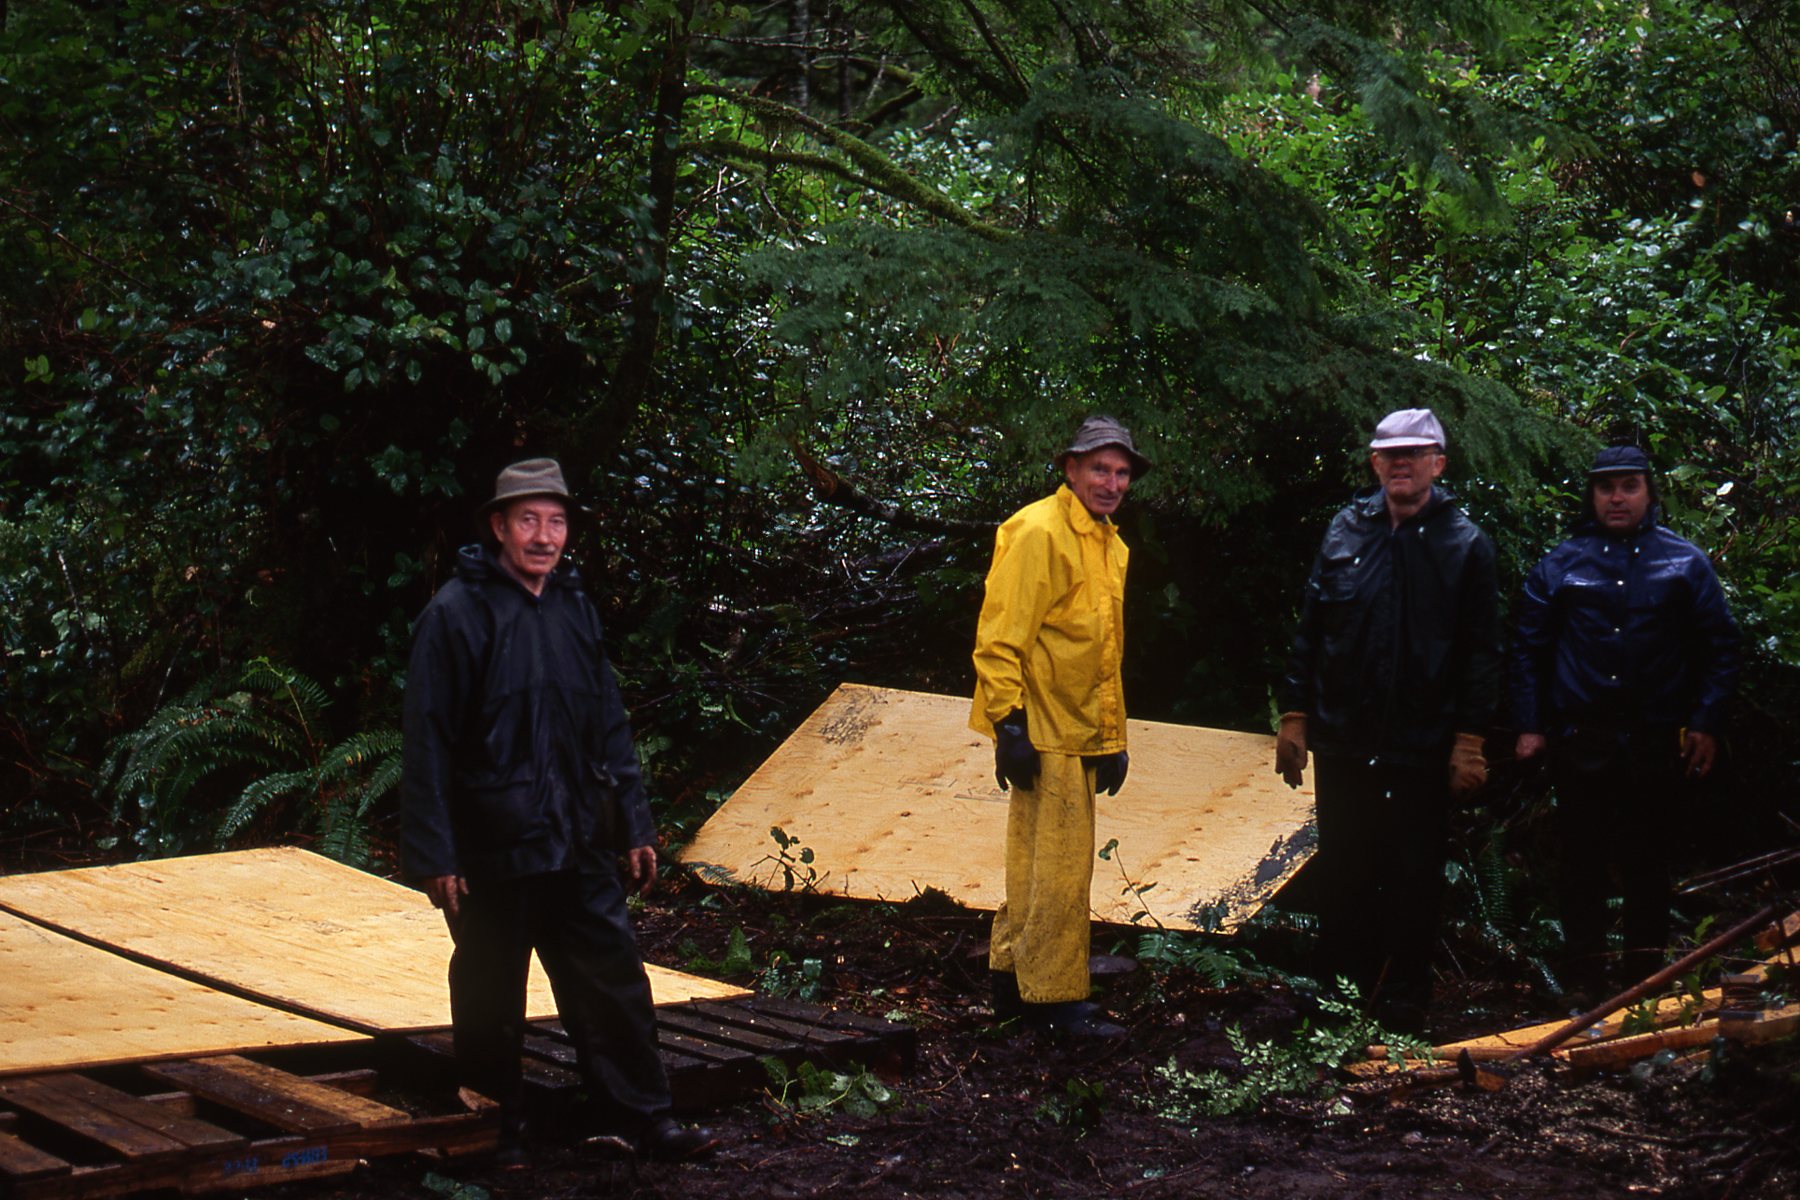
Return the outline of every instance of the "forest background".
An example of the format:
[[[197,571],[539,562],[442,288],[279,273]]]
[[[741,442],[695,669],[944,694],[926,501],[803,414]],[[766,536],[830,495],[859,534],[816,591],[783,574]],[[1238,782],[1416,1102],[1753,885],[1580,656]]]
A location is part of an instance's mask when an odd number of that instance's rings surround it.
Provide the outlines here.
[[[1780,832],[1778,809],[1800,779],[1800,372],[1800,156],[1800,6],[1790,2],[1181,0],[795,0],[753,7],[694,0],[233,3],[15,0],[0,6],[0,833],[11,861],[52,845],[136,857],[298,837],[360,865],[387,865],[409,623],[444,578],[502,464],[554,453],[589,506],[574,553],[607,622],[664,830],[678,842],[841,680],[963,693],[994,523],[1053,485],[1049,460],[1085,413],[1116,413],[1157,463],[1121,518],[1132,549],[1126,673],[1134,716],[1264,731],[1301,584],[1326,520],[1366,476],[1366,432],[1386,409],[1430,405],[1449,428],[1450,484],[1499,544],[1508,594],[1579,506],[1583,463],[1605,441],[1637,440],[1659,464],[1670,523],[1712,553],[1744,631],[1747,660],[1731,753],[1706,824],[1719,854]]]

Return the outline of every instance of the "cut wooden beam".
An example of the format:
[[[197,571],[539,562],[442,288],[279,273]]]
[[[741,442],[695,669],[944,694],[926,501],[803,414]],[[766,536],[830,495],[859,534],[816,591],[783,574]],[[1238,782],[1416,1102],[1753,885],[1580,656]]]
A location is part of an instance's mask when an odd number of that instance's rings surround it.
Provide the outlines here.
[[[38,1117],[126,1162],[153,1161],[183,1156],[190,1148],[174,1137],[145,1127],[58,1087],[52,1079],[40,1077],[0,1080],[0,1100]]]
[[[0,1132],[0,1182],[7,1182],[12,1190],[25,1181],[68,1175],[72,1169],[71,1163],[34,1147],[10,1132]]]
[[[148,1065],[143,1069],[153,1077],[290,1133],[324,1135],[410,1120],[404,1112],[235,1056]]]

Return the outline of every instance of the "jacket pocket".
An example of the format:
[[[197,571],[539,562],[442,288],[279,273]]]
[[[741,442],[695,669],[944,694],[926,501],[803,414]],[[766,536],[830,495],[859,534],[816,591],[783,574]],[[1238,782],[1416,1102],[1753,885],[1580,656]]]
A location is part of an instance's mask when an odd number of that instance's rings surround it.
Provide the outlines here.
[[[460,790],[465,801],[461,808],[466,834],[476,840],[469,844],[483,851],[501,849],[547,835],[550,831],[544,803],[535,775],[529,772],[516,772],[511,774],[478,776],[467,779]]]

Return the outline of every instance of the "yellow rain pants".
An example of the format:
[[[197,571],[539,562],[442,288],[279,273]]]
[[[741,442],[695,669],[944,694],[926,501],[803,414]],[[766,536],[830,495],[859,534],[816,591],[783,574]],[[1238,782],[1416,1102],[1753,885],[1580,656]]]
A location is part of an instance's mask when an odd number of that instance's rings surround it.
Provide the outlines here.
[[[1089,998],[1090,892],[1095,855],[1094,771],[1077,755],[1043,752],[1035,789],[1011,790],[1005,850],[1005,899],[993,918],[989,968],[1016,974],[1021,997],[1028,1003],[1050,1003]]]

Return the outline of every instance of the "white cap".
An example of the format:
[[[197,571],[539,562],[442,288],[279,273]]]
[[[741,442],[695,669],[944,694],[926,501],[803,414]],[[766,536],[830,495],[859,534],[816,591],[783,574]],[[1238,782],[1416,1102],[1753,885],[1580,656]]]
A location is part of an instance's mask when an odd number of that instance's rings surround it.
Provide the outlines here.
[[[1430,409],[1399,409],[1384,417],[1377,426],[1370,448],[1376,450],[1391,448],[1436,445],[1442,449],[1446,444],[1443,428]]]

